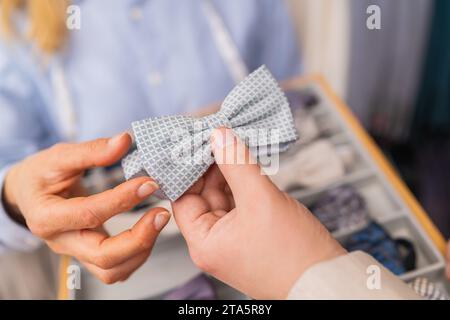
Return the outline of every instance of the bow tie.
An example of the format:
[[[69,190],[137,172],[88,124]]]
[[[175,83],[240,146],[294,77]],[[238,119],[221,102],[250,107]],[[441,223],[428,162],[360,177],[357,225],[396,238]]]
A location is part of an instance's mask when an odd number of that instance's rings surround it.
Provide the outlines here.
[[[122,164],[126,179],[144,175],[151,176],[159,185],[162,192],[159,196],[175,201],[205,173],[214,161],[211,151],[210,136],[214,128],[225,127],[232,128],[237,136],[249,147],[253,155],[257,158],[286,150],[289,145],[297,139],[297,134],[295,129],[292,115],[286,98],[273,77],[265,66],[261,66],[247,77],[233,89],[223,102],[220,109],[217,113],[200,118],[180,115],[158,117],[141,120],[132,123],[132,129],[137,148],[123,159]]]

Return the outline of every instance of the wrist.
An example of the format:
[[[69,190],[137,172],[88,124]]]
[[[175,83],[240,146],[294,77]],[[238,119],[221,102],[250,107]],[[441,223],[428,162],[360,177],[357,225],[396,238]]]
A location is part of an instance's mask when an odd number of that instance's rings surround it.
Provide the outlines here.
[[[18,206],[15,195],[13,189],[14,179],[12,178],[14,175],[14,171],[15,167],[11,167],[6,174],[1,192],[2,192],[2,203],[8,216],[14,221],[20,224],[25,226],[25,220]]]

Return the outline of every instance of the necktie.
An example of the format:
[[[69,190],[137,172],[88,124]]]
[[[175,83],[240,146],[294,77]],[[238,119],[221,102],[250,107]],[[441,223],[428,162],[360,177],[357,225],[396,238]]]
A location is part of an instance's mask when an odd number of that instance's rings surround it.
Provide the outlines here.
[[[347,169],[352,166],[355,158],[353,150],[349,147],[345,145],[337,147],[333,145],[330,141],[324,139],[320,139],[301,148],[296,154],[282,162],[279,170],[275,175],[271,176],[272,181],[282,190],[288,190],[297,187],[303,187],[307,188],[318,187],[334,183],[343,177],[346,173]]]
[[[313,204],[310,208],[313,213],[325,226],[330,232],[338,231],[349,229],[357,229],[366,226],[368,223],[369,217],[367,207],[364,198],[355,191],[353,187],[346,185],[334,188],[327,192],[319,198],[317,202]]]
[[[213,284],[207,276],[203,274],[200,274],[183,285],[173,290],[164,296],[163,300],[216,300],[216,295]]]
[[[349,252],[360,250],[372,255],[375,259],[396,275],[399,275],[411,270],[415,269],[416,263],[416,254],[414,246],[411,241],[402,238],[392,239],[383,227],[372,221],[366,228],[352,235],[345,241],[343,245]]]
[[[136,143],[136,149],[122,160],[122,164],[126,180],[141,175],[151,176],[159,185],[162,192],[161,196],[174,201],[193,185],[207,170],[214,161],[211,151],[210,136],[214,128],[225,127],[232,128],[237,136],[244,141],[256,158],[273,154],[286,150],[289,145],[297,139],[297,135],[287,99],[275,80],[266,67],[262,66],[252,73],[233,89],[223,102],[220,109],[217,113],[200,118],[180,115],[159,117],[146,119],[132,123],[132,129]]]

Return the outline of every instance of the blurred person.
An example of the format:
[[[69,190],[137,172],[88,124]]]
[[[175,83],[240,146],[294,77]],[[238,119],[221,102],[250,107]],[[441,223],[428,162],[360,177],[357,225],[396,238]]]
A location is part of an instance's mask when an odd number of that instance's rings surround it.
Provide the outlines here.
[[[221,101],[233,86],[249,72],[264,63],[280,81],[300,73],[300,61],[290,21],[283,2],[276,0],[223,1],[129,0],[124,1],[2,0],[1,5],[0,84],[0,184],[2,188],[0,211],[0,252],[11,250],[30,251],[45,241],[53,251],[75,257],[98,278],[107,283],[123,280],[145,262],[160,231],[168,221],[170,215],[163,209],[152,209],[130,230],[111,238],[101,227],[106,220],[129,209],[153,193],[158,187],[150,178],[142,177],[125,182],[116,187],[94,195],[84,196],[80,189],[80,180],[87,169],[114,165],[129,149],[132,139],[126,134],[116,134],[128,129],[132,121],[152,116],[196,112],[200,107]],[[69,32],[66,26],[67,8],[71,3],[80,7],[81,28]]]
[[[410,287],[367,254],[359,251],[348,253],[330,234],[308,209],[275,186],[251,157],[249,151],[230,129],[214,130],[212,138],[213,152],[217,163],[184,195],[172,204],[175,219],[188,245],[190,254],[197,267],[255,299],[421,299]],[[234,159],[235,163],[227,163],[222,159]]]

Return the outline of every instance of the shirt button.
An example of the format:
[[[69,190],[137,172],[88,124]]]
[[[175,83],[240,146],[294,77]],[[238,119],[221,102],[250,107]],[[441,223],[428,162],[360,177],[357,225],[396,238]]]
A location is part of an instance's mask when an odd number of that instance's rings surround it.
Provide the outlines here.
[[[151,86],[157,86],[161,84],[162,82],[162,77],[161,73],[157,72],[151,72],[148,77],[148,80]]]
[[[141,20],[143,15],[142,13],[142,9],[138,7],[133,7],[132,9],[131,7],[130,15],[131,19],[135,21]]]

